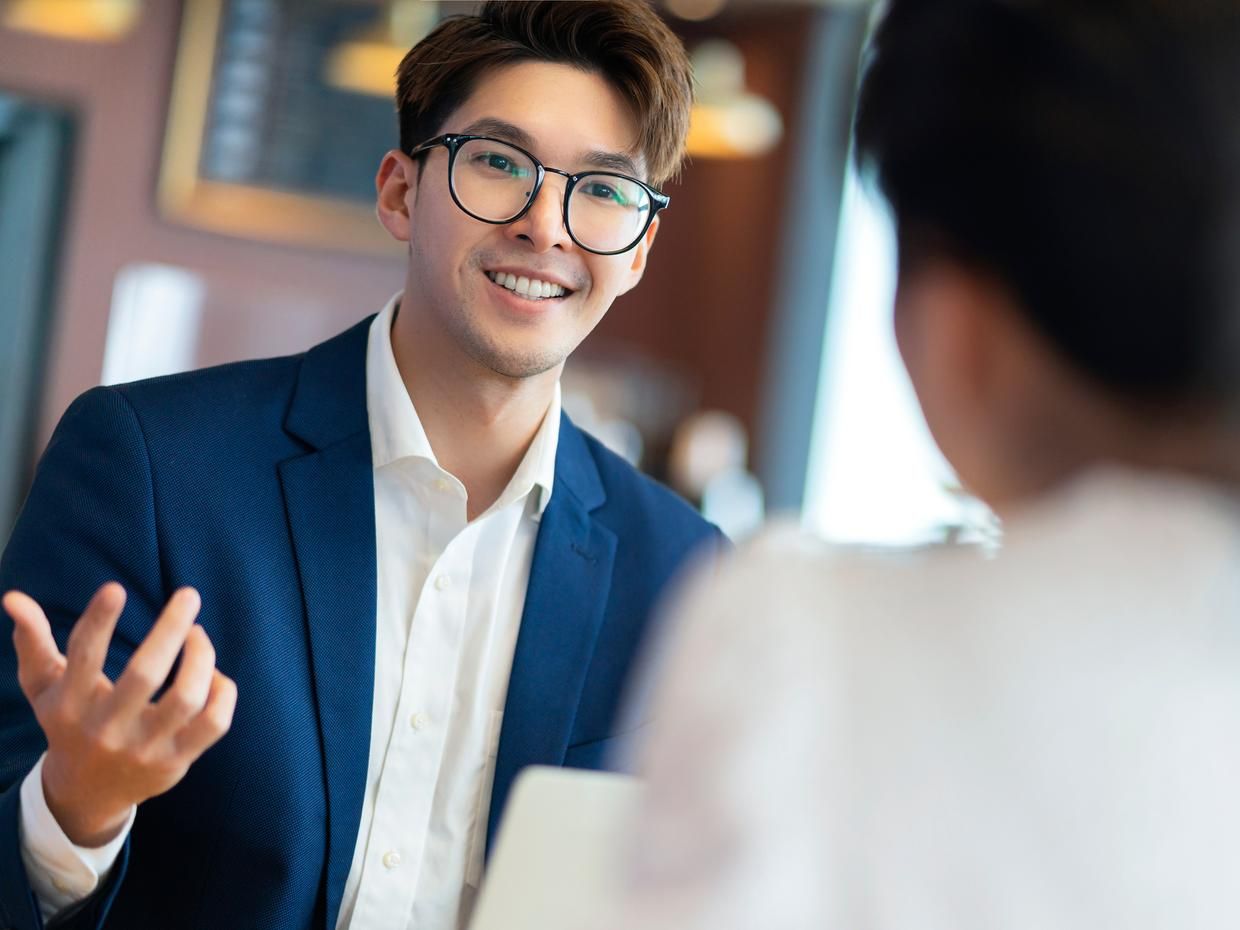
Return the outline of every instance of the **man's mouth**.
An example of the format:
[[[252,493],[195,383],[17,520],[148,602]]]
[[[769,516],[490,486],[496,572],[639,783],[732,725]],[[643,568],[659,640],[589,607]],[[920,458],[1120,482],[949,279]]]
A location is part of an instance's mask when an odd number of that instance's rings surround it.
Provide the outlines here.
[[[493,272],[487,271],[486,275],[496,285],[505,288],[523,298],[536,301],[562,298],[572,294],[572,291],[559,284],[503,272]]]

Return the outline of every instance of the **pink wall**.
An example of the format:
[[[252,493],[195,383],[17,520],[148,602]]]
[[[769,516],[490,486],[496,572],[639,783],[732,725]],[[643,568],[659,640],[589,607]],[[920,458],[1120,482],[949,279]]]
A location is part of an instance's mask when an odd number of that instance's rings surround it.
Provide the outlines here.
[[[148,2],[137,28],[119,44],[83,44],[42,38],[0,29],[0,90],[62,105],[77,112],[79,120],[73,176],[64,178],[71,190],[47,380],[40,418],[40,449],[64,409],[76,395],[99,382],[112,288],[117,270],[132,262],[165,262],[201,274],[208,286],[198,365],[301,350],[378,309],[403,280],[401,258],[367,257],[273,246],[198,232],[163,221],[157,214],[154,201],[181,6],[174,0]]]

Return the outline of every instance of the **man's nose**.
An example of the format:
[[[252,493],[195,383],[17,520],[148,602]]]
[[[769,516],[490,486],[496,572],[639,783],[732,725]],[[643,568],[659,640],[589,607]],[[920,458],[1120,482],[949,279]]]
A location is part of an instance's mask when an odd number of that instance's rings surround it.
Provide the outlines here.
[[[565,225],[564,214],[564,202],[567,179],[548,172],[538,193],[526,214],[521,219],[507,226],[508,235],[528,242],[536,253],[545,253],[555,248],[572,249],[574,245]]]

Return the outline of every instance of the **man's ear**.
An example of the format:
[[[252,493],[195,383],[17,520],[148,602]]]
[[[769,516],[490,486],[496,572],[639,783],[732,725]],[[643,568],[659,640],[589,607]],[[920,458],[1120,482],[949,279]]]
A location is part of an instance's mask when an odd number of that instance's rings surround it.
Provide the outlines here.
[[[631,262],[627,281],[617,296],[626,293],[634,288],[640,281],[644,273],[649,253],[653,246],[660,222],[660,217],[656,214],[639,244],[631,251]]]
[[[385,155],[378,170],[375,181],[377,195],[376,214],[380,222],[393,238],[402,242],[409,242],[412,224],[410,193],[416,192],[418,179],[418,166],[411,158],[397,150],[390,150]]]

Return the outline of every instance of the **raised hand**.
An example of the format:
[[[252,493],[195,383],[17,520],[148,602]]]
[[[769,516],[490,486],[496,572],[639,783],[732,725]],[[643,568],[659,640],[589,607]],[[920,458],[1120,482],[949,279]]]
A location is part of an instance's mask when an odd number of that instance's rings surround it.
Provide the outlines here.
[[[123,827],[133,806],[170,789],[182,779],[192,764],[230,728],[237,697],[236,684],[215,669],[215,651],[204,630],[194,622],[202,605],[198,593],[189,587],[177,590],[115,684],[103,672],[108,646],[125,603],[125,591],[118,583],[107,583],[98,590],[70,634],[65,656],[59,652],[44,612],[32,598],[14,590],[3,597],[3,607],[13,619],[19,683],[48,741],[42,787],[50,809],[69,839],[80,846],[97,847],[114,838]],[[184,650],[175,680],[156,702],[152,700]]]

